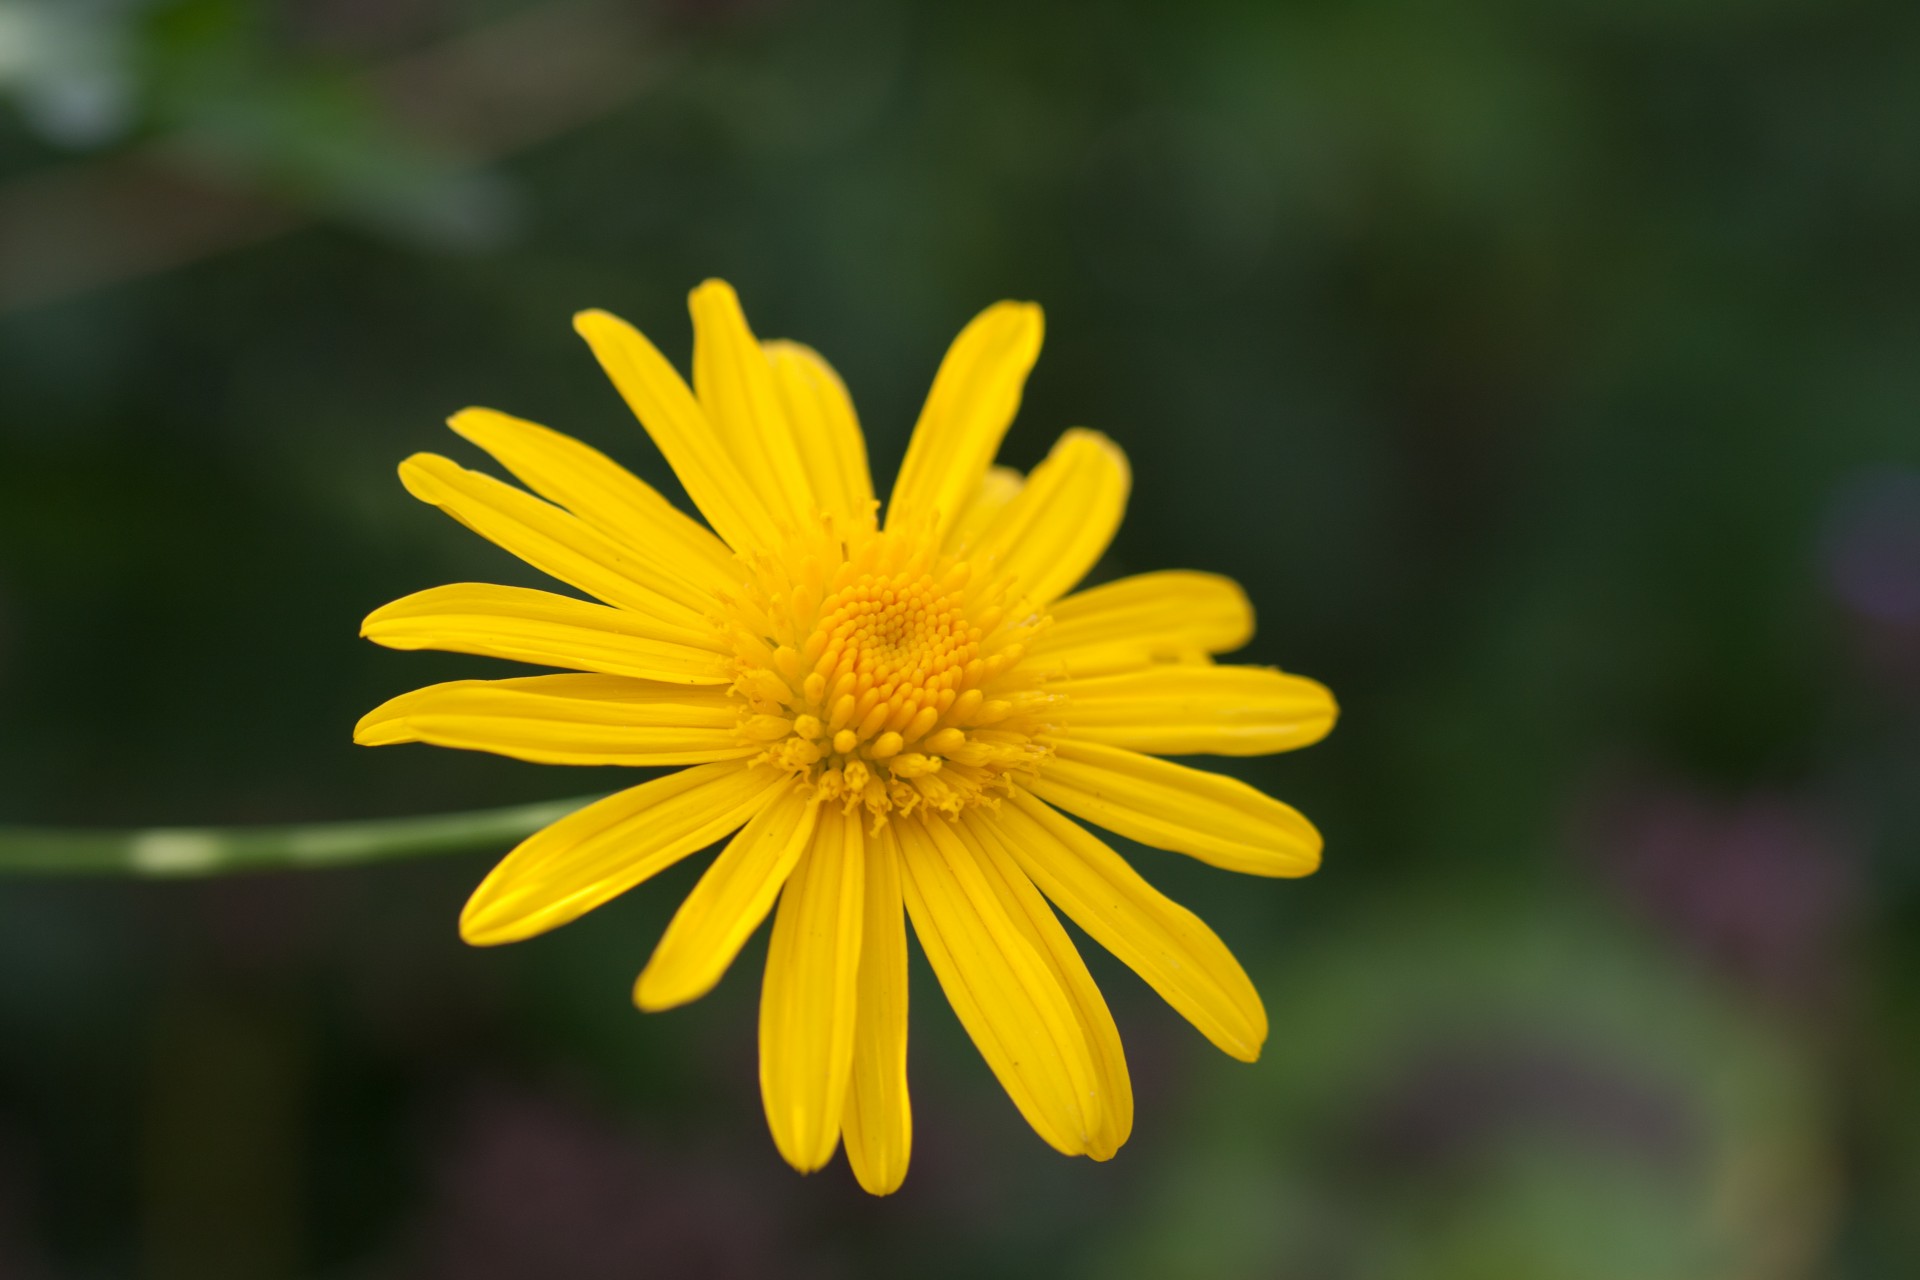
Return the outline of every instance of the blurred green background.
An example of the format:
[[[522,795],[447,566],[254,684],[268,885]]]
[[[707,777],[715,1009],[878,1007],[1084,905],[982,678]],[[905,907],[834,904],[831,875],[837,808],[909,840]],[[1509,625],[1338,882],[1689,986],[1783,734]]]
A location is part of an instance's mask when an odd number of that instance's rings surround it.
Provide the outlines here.
[[[1261,983],[1275,1031],[1259,1065],[1225,1060],[1108,957],[1089,955],[1126,1038],[1141,1106],[1133,1142],[1109,1165],[1060,1159],[1025,1130],[915,958],[913,1173],[899,1196],[869,1201],[839,1163],[806,1180],[781,1165],[763,1128],[754,1065],[757,948],[698,1006],[648,1018],[626,996],[694,865],[534,943],[467,950],[453,921],[492,854],[208,882],[0,880],[0,1277],[164,1277],[1090,1276],[1379,1280],[1776,1280],[1920,1275],[1920,199],[1920,8],[1897,0],[1600,0],[1169,5],[455,0],[0,0],[0,820],[82,826],[293,821],[430,812],[609,790],[628,778],[422,748],[357,750],[349,727],[384,696],[502,665],[380,650],[355,638],[366,610],[448,580],[531,580],[512,560],[403,494],[392,470],[413,449],[465,450],[438,423],[475,402],[574,431],[666,487],[672,480],[567,324],[586,305],[623,313],[684,361],[686,290],[708,274],[734,281],[758,330],[818,345],[851,384],[884,487],[945,342],[997,297],[1042,301],[1050,335],[1006,455],[1026,467],[1070,424],[1109,431],[1136,462],[1131,515],[1100,575],[1191,565],[1240,578],[1262,615],[1248,657],[1326,679],[1345,717],[1323,746],[1233,768],[1307,811],[1328,835],[1326,869],[1304,882],[1243,881],[1170,855],[1132,850],[1147,876],[1215,924]]]

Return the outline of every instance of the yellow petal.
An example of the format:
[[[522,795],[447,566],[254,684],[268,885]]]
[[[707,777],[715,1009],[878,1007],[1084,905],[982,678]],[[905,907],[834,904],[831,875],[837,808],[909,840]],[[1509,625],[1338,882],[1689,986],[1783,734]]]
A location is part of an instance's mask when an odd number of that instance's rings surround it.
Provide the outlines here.
[[[1035,794],[1058,807],[1142,844],[1187,854],[1228,870],[1267,876],[1303,876],[1318,868],[1322,844],[1318,831],[1294,809],[1237,780],[1122,749],[1063,738],[1028,786]]]
[[[649,616],[531,589],[487,584],[452,584],[414,593],[374,611],[362,624],[362,635],[384,646],[402,650],[435,649],[678,684],[729,685],[734,677],[731,657],[718,650],[718,634],[710,627],[695,630],[664,624]]]
[[[437,454],[415,454],[400,465],[400,477],[412,495],[441,509],[482,536],[545,573],[606,602],[686,628],[698,628],[711,606],[711,598],[699,592],[690,604],[674,597],[689,595],[683,581],[661,572],[654,557],[642,558],[561,509],[490,476],[466,469]]]
[[[744,476],[682,378],[646,338],[627,323],[601,310],[577,313],[573,324],[660,450],[709,524],[736,551],[765,550],[779,543],[777,523]]]
[[[1052,972],[1073,1005],[1082,1035],[1092,1052],[1097,1094],[1100,1102],[1098,1130],[1090,1137],[1087,1154],[1097,1161],[1111,1158],[1130,1136],[1134,1110],[1131,1086],[1119,1033],[1107,1005],[1079,953],[1032,880],[1007,851],[993,816],[975,809],[951,827],[972,854],[985,879],[990,883],[1007,915],[1031,945],[1051,964]]]
[[[788,527],[799,528],[815,509],[810,481],[775,383],[772,365],[748,326],[734,290],[725,281],[709,279],[692,291],[689,302],[695,333],[693,368],[695,394],[710,424],[765,509]]]
[[[1091,1055],[1073,1005],[1048,960],[1017,925],[971,855],[943,818],[925,822],[893,817],[902,852],[904,896],[917,936],[954,1010],[1021,1113],[1043,1139],[1066,1155],[1086,1154],[1102,1129],[1101,1102]]]
[[[871,529],[874,525],[875,500],[864,440],[851,399],[836,372],[811,348],[789,341],[774,340],[762,344],[773,368],[775,384],[812,486],[812,491],[822,510],[850,529]]]
[[[789,779],[783,793],[772,799],[722,851],[680,907],[635,985],[634,1000],[642,1010],[657,1011],[693,1001],[711,990],[768,911],[811,838],[819,808],[812,796],[795,789]]]
[[[872,1195],[889,1195],[903,1183],[911,1154],[912,1124],[906,1072],[908,1017],[907,953],[899,849],[891,824],[865,838],[864,917],[858,979],[858,1005],[850,1082],[842,1113],[842,1127],[849,1163],[860,1185]]]
[[[636,476],[599,451],[560,432],[489,409],[468,408],[448,419],[452,429],[491,455],[532,490],[564,508],[650,566],[657,573],[692,590],[668,594],[704,612],[710,610],[715,594],[732,590],[740,576],[739,564],[723,542]]]
[[[1074,738],[1154,754],[1209,753],[1238,756],[1258,755],[1304,747],[1323,738],[1331,730],[1338,711],[1330,692],[1317,681],[1263,667],[1160,664],[1123,673],[1049,683],[1046,691],[1069,699],[1063,715]]]
[[[1256,1060],[1269,1030],[1266,1014],[1254,985],[1223,943],[1201,920],[1148,885],[1126,861],[1093,834],[1025,792],[1018,792],[991,817],[969,819],[976,824],[992,823],[1007,850],[1047,896],[1089,935],[1135,971],[1212,1042],[1228,1054],[1245,1061]]]
[[[760,1008],[760,1079],[764,1106],[777,1148],[788,1162],[803,1173],[825,1166],[836,1148],[852,1065],[862,920],[865,849],[859,821],[828,805],[820,814],[813,837],[782,891],[769,947]]]
[[[525,840],[494,868],[470,897],[461,917],[461,937],[474,945],[489,945],[526,939],[569,922],[736,829],[792,784],[784,773],[730,761],[692,767],[633,787],[580,809]]]
[[[1130,472],[1124,455],[1105,435],[1077,428],[1064,433],[1047,458],[1030,472],[1023,487],[968,552],[995,565],[999,572],[1014,578],[1017,592],[1037,605],[1047,605],[1076,585],[1103,555],[1122,519],[1130,486]]]
[[[1012,468],[996,465],[989,468],[973,495],[948,533],[944,550],[958,554],[968,551],[1021,491],[1024,481],[1020,472]]]
[[[924,528],[940,538],[975,493],[1017,411],[1027,375],[1038,355],[1043,331],[1042,311],[1032,303],[1000,302],[980,314],[960,333],[944,358],[917,423],[887,508],[887,528]]]
[[[1127,577],[1069,596],[1049,608],[1054,624],[1030,645],[1031,660],[1068,675],[1081,676],[1129,669],[1150,663],[1189,660],[1197,656],[1228,652],[1244,645],[1253,633],[1253,612],[1244,592],[1230,578],[1192,571],[1165,571]]]
[[[672,685],[599,674],[565,674],[497,680],[465,680],[433,685],[392,699],[365,715],[354,730],[354,742],[364,745],[423,742],[446,747],[487,751],[538,763],[645,767],[707,763],[758,754],[761,744],[744,743],[737,729],[743,706],[724,689]]]

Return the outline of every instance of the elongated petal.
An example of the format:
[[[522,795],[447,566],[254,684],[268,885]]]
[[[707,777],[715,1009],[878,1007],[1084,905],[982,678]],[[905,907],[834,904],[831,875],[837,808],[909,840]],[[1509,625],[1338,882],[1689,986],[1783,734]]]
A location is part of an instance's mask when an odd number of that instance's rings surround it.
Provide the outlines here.
[[[875,499],[864,439],[852,401],[838,375],[818,353],[799,343],[777,340],[762,344],[773,369],[775,383],[821,510],[851,529],[872,529],[875,521]]]
[[[1134,1108],[1131,1084],[1118,1031],[1104,999],[1075,946],[1030,878],[1006,850],[1000,832],[990,817],[982,821],[976,811],[965,821],[949,826],[974,857],[983,877],[991,885],[1008,917],[1038,953],[1051,963],[1052,973],[1072,1003],[1082,1035],[1091,1051],[1099,1109],[1099,1127],[1089,1140],[1088,1153],[1094,1160],[1109,1160],[1130,1137]]]
[[[1034,794],[1058,807],[1140,843],[1187,854],[1228,870],[1267,876],[1303,876],[1318,868],[1323,841],[1313,826],[1294,809],[1237,780],[1122,749],[1076,740],[1062,740],[1029,785]]]
[[[999,302],[980,314],[960,333],[944,358],[915,428],[887,508],[888,528],[927,528],[937,540],[956,519],[977,488],[1016,413],[1027,376],[1040,350],[1043,328],[1041,309],[1030,303]]]
[[[711,610],[715,595],[733,588],[742,573],[739,564],[723,542],[636,476],[599,451],[560,432],[489,409],[471,407],[452,416],[448,423],[456,432],[491,455],[533,491],[558,504],[647,564],[652,573],[680,588],[660,588],[679,601],[703,612]]]
[[[809,1173],[829,1162],[839,1139],[844,1101],[852,1068],[859,962],[862,940],[865,851],[860,821],[829,805],[821,812],[810,843],[782,891],[767,958],[760,1009],[760,1079],[764,1106],[777,1148],[794,1168]]]
[[[1188,660],[1238,649],[1253,633],[1253,612],[1244,592],[1232,580],[1218,575],[1189,571],[1165,571],[1127,577],[1069,596],[1050,607],[1053,625],[1032,642],[1031,659],[1068,675],[1087,676],[1138,667],[1149,663]]]
[[[861,1187],[873,1195],[889,1195],[901,1185],[908,1169],[912,1142],[912,1122],[907,1080],[908,993],[907,951],[899,848],[891,824],[864,838],[865,866],[862,939],[858,979],[858,1005],[850,1082],[842,1113],[843,1136],[850,1165]]]
[[[494,868],[470,897],[461,917],[461,937],[474,945],[490,945],[526,939],[569,922],[736,829],[792,784],[784,773],[729,761],[692,767],[633,787],[580,809],[525,840]]]
[[[565,674],[497,680],[465,680],[434,685],[391,699],[361,718],[353,737],[361,745],[423,742],[446,747],[487,751],[537,763],[634,766],[689,765],[756,755],[763,745],[743,741],[737,727],[743,715],[741,704],[723,689],[665,684],[599,674]]]
[[[542,665],[681,684],[720,685],[732,682],[732,660],[717,648],[718,638],[713,629],[693,630],[664,624],[646,615],[530,589],[489,584],[452,584],[408,595],[375,611],[362,623],[362,635],[384,646],[402,650],[432,649],[496,657]]]
[[[1047,458],[1030,473],[1023,487],[976,542],[970,553],[994,564],[999,572],[1013,578],[1018,594],[1043,607],[1077,585],[1105,551],[1121,522],[1130,486],[1130,472],[1124,454],[1102,434],[1082,429],[1066,431]]]
[[[490,476],[466,469],[437,454],[415,454],[400,465],[400,477],[412,495],[441,509],[482,536],[545,573],[604,601],[686,628],[698,627],[704,619],[703,610],[678,601],[666,592],[685,588],[645,561],[565,511]]]
[[[673,469],[692,500],[722,539],[736,551],[762,550],[778,544],[777,522],[740,470],[683,379],[645,337],[627,323],[604,311],[590,310],[575,315],[574,325]]]
[[[749,327],[734,290],[724,281],[709,279],[692,291],[689,302],[695,333],[693,368],[695,394],[711,425],[764,508],[787,526],[798,528],[816,507],[809,477],[775,383],[771,364]]]
[[[634,1000],[642,1010],[657,1011],[693,1001],[711,990],[768,912],[812,836],[819,807],[811,796],[794,789],[790,779],[784,792],[769,802],[717,857],[677,912],[635,985]]]
[[[1306,746],[1323,738],[1331,729],[1338,711],[1331,693],[1317,681],[1268,668],[1181,664],[1160,664],[1111,675],[1049,683],[1047,691],[1068,698],[1066,717],[1074,738],[1154,754],[1208,753],[1239,756],[1261,755]]]
[[[1092,833],[1029,794],[1018,791],[992,818],[969,817],[970,826],[992,822],[1006,849],[1046,895],[1085,932],[1129,966],[1221,1050],[1244,1061],[1256,1060],[1269,1030],[1265,1011],[1251,980],[1218,937],[1201,920],[1148,885],[1123,858]]]
[[[1073,1005],[1047,959],[1012,918],[971,855],[942,818],[927,823],[894,818],[903,855],[903,890],[909,913],[924,950],[954,1010],[1021,1113],[1043,1139],[1066,1155],[1086,1154],[1103,1125],[1096,1071]]]
[[[945,549],[950,552],[963,553],[970,550],[1020,492],[1025,481],[1020,472],[1012,468],[995,465],[988,469],[976,490],[947,534]]]

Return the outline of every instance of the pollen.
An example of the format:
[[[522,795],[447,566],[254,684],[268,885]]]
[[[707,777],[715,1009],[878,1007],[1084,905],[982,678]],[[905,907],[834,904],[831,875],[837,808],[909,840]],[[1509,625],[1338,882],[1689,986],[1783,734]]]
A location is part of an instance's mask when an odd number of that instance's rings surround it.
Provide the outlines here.
[[[893,815],[921,808],[956,816],[969,805],[989,803],[1049,753],[1045,743],[1058,699],[1046,693],[1039,674],[1019,666],[1029,642],[1049,624],[1046,616],[1007,599],[1005,584],[907,534],[860,529],[843,538],[829,520],[821,534],[760,561],[742,592],[728,601],[727,625],[737,666],[733,691],[745,704],[738,733],[765,749],[755,760],[783,768],[850,813],[864,808],[875,831]]]

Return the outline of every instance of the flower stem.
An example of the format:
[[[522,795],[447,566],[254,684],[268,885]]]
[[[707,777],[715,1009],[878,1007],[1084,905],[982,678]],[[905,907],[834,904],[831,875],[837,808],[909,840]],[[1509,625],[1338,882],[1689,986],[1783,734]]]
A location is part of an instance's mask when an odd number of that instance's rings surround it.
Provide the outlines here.
[[[496,809],[380,820],[251,827],[190,827],[95,831],[0,825],[0,874],[102,874],[147,877],[199,877],[240,871],[333,866],[498,847],[519,839],[598,798],[589,796]]]

